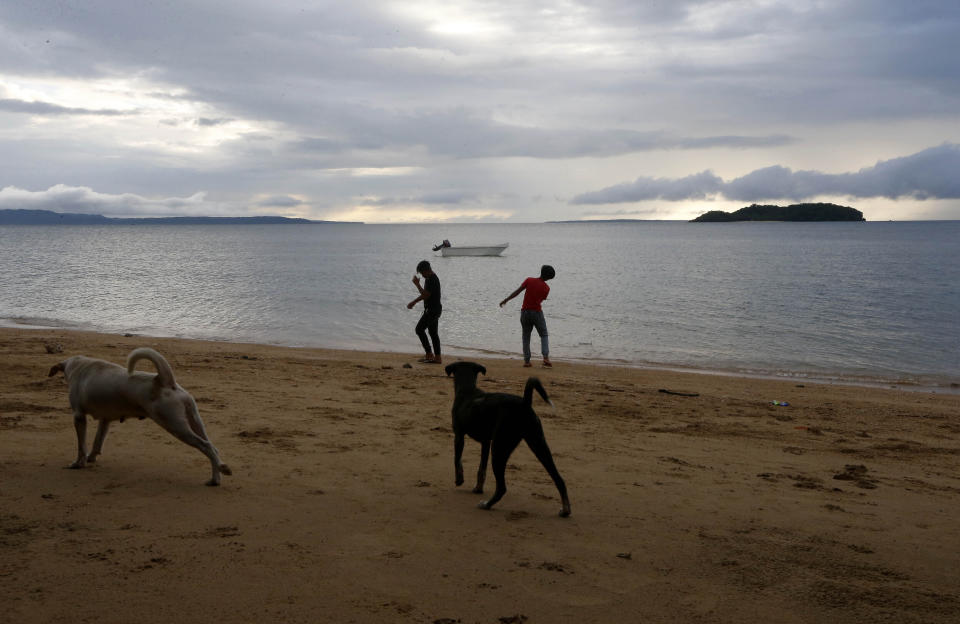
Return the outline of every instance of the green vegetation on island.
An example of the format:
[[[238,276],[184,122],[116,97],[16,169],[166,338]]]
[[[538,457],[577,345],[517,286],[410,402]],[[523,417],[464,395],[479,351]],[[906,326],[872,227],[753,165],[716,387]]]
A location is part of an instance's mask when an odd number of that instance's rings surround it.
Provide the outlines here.
[[[830,203],[804,203],[785,206],[754,204],[731,213],[717,210],[705,213],[692,220],[692,222],[723,222],[746,221],[795,221],[799,222],[820,221],[865,221],[862,212],[853,208]]]

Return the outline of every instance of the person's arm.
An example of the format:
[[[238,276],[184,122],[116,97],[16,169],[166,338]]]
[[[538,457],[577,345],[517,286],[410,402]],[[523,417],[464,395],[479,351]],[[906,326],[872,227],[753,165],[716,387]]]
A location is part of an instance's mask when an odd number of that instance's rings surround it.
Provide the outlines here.
[[[519,287],[499,304],[501,308],[509,301],[524,291],[526,287],[525,283]]]
[[[419,276],[415,275],[414,275],[412,279],[412,283],[415,285],[419,292],[421,296],[422,296],[425,291],[424,290],[421,285]]]
[[[412,280],[412,281],[417,288],[420,294],[417,298],[412,301],[407,305],[408,309],[412,309],[418,302],[428,299],[431,295],[430,291],[426,290],[421,286],[419,277],[415,275]]]

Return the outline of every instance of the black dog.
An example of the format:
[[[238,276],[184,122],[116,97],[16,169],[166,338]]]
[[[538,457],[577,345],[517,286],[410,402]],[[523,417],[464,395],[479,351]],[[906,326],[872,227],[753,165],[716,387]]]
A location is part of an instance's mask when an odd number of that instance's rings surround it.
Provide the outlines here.
[[[527,381],[523,397],[502,393],[486,393],[476,387],[477,373],[487,374],[484,366],[471,362],[456,362],[445,367],[447,375],[454,375],[455,398],[452,409],[452,420],[455,439],[454,444],[455,477],[457,487],[464,482],[461,458],[466,434],[481,443],[481,459],[474,492],[482,494],[488,456],[492,445],[493,472],[496,480],[496,490],[492,497],[478,505],[484,509],[489,509],[502,498],[506,491],[504,474],[508,458],[521,440],[525,441],[552,478],[560,494],[562,502],[561,517],[570,516],[571,510],[565,484],[556,467],[546,440],[541,422],[531,406],[533,391],[537,391],[546,402],[550,401],[540,381],[532,376]]]

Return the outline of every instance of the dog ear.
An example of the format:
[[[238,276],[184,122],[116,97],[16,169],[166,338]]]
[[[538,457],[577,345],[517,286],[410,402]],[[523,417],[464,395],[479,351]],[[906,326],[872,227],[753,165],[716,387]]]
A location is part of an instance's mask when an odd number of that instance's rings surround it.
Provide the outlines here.
[[[478,372],[483,374],[486,375],[487,369],[483,366],[478,364],[474,364],[475,367]]]
[[[450,364],[445,367],[446,376],[450,376],[453,372],[454,368],[454,364]]]
[[[51,377],[55,375],[59,372],[65,371],[64,363],[60,362],[52,367],[49,372],[48,377]]]

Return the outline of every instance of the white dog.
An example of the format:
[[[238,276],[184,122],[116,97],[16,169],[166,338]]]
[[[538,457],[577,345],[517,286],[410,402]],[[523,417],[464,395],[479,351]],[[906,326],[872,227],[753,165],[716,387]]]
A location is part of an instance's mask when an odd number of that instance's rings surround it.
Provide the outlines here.
[[[69,395],[78,442],[78,457],[69,467],[77,469],[94,462],[100,453],[111,421],[137,416],[140,420],[148,417],[181,441],[200,450],[209,458],[212,466],[212,477],[205,485],[219,486],[221,474],[232,475],[230,468],[221,462],[216,449],[209,441],[193,397],[176,383],[170,365],[159,353],[149,348],[139,348],[132,351],[127,358],[127,369],[107,361],[81,356],[73,356],[50,368],[49,377],[62,371],[69,386]],[[100,421],[90,455],[86,454],[86,418],[87,414]],[[142,359],[148,359],[155,365],[158,375],[134,371],[135,364]]]

